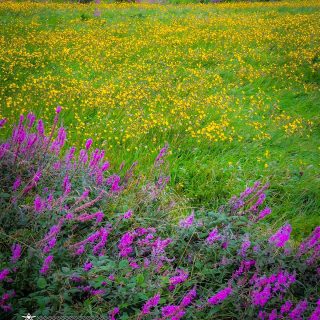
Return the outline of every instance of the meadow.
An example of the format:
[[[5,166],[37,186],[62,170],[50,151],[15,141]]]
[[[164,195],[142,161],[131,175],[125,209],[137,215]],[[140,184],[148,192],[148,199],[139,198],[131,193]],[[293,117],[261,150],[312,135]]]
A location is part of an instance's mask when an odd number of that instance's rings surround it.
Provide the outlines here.
[[[49,123],[56,105],[62,105],[64,112],[63,124],[69,131],[69,143],[78,147],[91,136],[96,144],[105,148],[108,156],[118,166],[123,159],[130,163],[138,159],[140,173],[149,165],[152,158],[167,141],[170,146],[171,185],[177,195],[187,199],[187,207],[216,207],[251,183],[259,179],[271,182],[270,197],[274,213],[274,223],[279,225],[288,220],[295,226],[295,236],[307,235],[319,220],[320,196],[319,179],[320,137],[319,124],[319,35],[320,1],[280,1],[282,2],[249,3],[168,5],[146,4],[96,4],[84,5],[60,3],[0,2],[1,29],[0,34],[1,47],[0,90],[1,101],[0,118],[6,117],[12,124],[20,114],[32,111]]]
[[[320,194],[320,118],[319,114],[320,36],[320,1],[238,2],[202,4],[181,4],[182,0],[169,0],[180,4],[128,3],[80,3],[11,1],[0,1],[0,319],[19,319],[23,316],[90,316],[95,319],[126,320],[204,320],[208,319],[320,320],[320,228],[319,224]]]

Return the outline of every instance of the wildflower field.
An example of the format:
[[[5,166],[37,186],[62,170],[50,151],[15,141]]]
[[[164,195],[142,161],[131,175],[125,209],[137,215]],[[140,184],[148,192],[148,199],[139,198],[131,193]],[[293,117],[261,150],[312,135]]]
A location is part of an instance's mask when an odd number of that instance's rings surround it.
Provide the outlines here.
[[[320,207],[319,168],[320,147],[319,140],[319,40],[320,1],[315,1],[171,6],[148,4],[94,4],[88,5],[22,2],[4,2],[0,3],[1,35],[1,104],[0,115],[13,122],[19,114],[32,111],[48,122],[56,105],[64,107],[63,123],[69,130],[69,140],[78,146],[89,137],[105,149],[111,159],[130,162],[138,159],[142,168],[166,141],[171,145],[173,154],[171,160],[172,184],[178,193],[189,198],[191,205],[216,205],[243,189],[246,183],[262,178],[271,180],[275,214],[280,222],[289,218],[298,227],[297,232],[309,232],[314,225]],[[93,16],[96,8],[100,11],[101,16]]]
[[[320,226],[320,0],[273,2],[242,2],[199,4],[110,3],[0,2],[0,318],[11,319],[31,313],[37,316],[68,315],[102,316],[106,319],[312,319],[320,319],[319,281]]]

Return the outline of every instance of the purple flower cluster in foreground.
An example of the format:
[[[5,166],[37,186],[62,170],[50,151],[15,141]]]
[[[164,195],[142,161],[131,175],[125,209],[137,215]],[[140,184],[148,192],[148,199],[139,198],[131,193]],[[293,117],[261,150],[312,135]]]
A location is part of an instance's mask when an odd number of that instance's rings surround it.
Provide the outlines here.
[[[296,281],[295,275],[287,273],[286,271],[281,271],[277,274],[272,274],[271,276],[267,277],[264,276],[259,278],[253,277],[250,281],[253,285],[253,290],[251,296],[253,305],[263,307],[275,294],[280,293],[285,293],[292,283]]]
[[[245,319],[320,319],[319,281],[320,273],[320,226],[316,227],[310,235],[298,245],[291,239],[292,227],[288,222],[274,233],[265,227],[272,211],[266,204],[269,184],[255,183],[216,211],[193,210],[181,218],[179,210],[171,210],[177,203],[176,197],[165,191],[171,178],[162,167],[169,149],[168,143],[161,149],[153,164],[150,177],[135,176],[136,161],[125,172],[126,162],[115,168],[106,158],[106,151],[96,148],[92,138],[87,139],[81,148],[74,146],[67,148],[67,136],[65,128],[59,124],[62,108],[58,106],[50,129],[32,113],[20,117],[9,138],[0,144],[0,164],[4,178],[0,180],[1,190],[5,190],[1,197],[5,214],[1,213],[2,224],[1,229],[8,242],[2,247],[0,266],[0,317],[9,318],[20,310],[27,310],[32,303],[47,301],[45,312],[67,311],[85,313],[90,310],[112,320],[123,318],[163,320],[229,318],[237,317]],[[0,128],[6,125],[7,119],[1,119]]]

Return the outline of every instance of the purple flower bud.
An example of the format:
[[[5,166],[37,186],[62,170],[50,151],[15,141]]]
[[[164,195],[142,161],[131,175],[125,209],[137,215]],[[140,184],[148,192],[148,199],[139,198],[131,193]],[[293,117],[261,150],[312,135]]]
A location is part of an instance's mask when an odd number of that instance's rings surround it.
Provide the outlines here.
[[[93,141],[91,138],[87,140],[85,146],[86,150],[89,150],[93,142]]]
[[[108,170],[110,167],[110,163],[107,161],[104,163],[103,164],[101,167],[101,170],[104,171]]]
[[[91,270],[93,266],[94,265],[90,262],[86,262],[83,267],[84,270],[87,271]]]
[[[27,115],[28,121],[29,119],[28,128],[30,129],[33,125],[36,119],[36,116],[32,113],[31,112]]]
[[[57,106],[56,111],[57,115],[58,114],[61,112],[62,108],[61,106]]]
[[[86,162],[87,164],[88,159],[88,155],[86,150],[82,149],[80,151],[79,157],[79,161],[85,164]]]
[[[37,128],[36,126],[37,131],[39,134],[39,135],[43,136],[44,134],[44,125],[42,119],[40,119],[39,121],[38,119]]]
[[[69,176],[67,175],[64,177],[63,184],[64,195],[68,195],[71,191],[71,184],[69,178]]]
[[[5,117],[4,119],[0,119],[0,128],[2,128],[4,126],[7,121],[7,120]]]
[[[266,216],[270,214],[271,214],[271,209],[268,207],[265,208],[259,212],[259,214],[257,220],[261,220]]]
[[[133,212],[131,209],[129,210],[124,214],[122,216],[123,219],[130,219],[132,216]]]
[[[42,172],[38,170],[34,176],[33,179],[33,180],[36,184],[40,179],[42,175]]]

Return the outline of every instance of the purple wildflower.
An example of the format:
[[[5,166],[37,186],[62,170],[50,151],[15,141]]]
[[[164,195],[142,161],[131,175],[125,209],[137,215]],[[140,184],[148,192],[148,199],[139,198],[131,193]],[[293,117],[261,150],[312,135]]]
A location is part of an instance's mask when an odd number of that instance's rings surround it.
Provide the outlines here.
[[[75,250],[75,255],[79,255],[83,254],[85,250],[85,246],[84,245],[80,245],[76,251]]]
[[[96,221],[96,223],[98,223],[102,221],[104,216],[103,212],[95,212],[97,213],[89,214],[85,213],[81,215],[76,218],[77,221],[84,222],[89,221],[95,219]]]
[[[100,233],[100,241],[94,246],[93,251],[94,254],[102,254],[102,251],[106,245],[107,240],[109,235],[109,231],[107,229],[103,228],[101,228]]]
[[[3,294],[0,299],[0,309],[1,307],[4,312],[11,312],[12,310],[12,308],[11,304],[8,304],[7,301],[13,297],[15,296],[15,292],[16,291],[12,290],[4,293]]]
[[[40,179],[42,175],[42,173],[39,169],[35,174],[33,178],[33,182],[35,183],[39,182]]]
[[[71,213],[67,213],[65,217],[67,220],[72,220],[73,218],[73,214]]]
[[[91,295],[94,296],[103,295],[105,294],[105,290],[101,289],[91,289],[90,292]]]
[[[218,232],[218,229],[216,228],[214,228],[209,234],[206,240],[207,243],[211,245],[216,241],[221,239],[221,237]]]
[[[212,305],[215,305],[220,303],[225,300],[228,296],[232,294],[232,289],[230,287],[224,288],[226,289],[221,290],[213,296],[208,299],[208,303]]]
[[[301,301],[300,301],[296,306],[289,314],[289,318],[293,320],[300,320],[301,318],[301,316],[307,308],[308,306],[308,302],[305,300]]]
[[[271,213],[271,209],[268,207],[265,208],[259,212],[259,214],[257,220],[261,220],[268,215],[272,214]]]
[[[176,271],[177,275],[175,276],[170,278],[169,280],[170,284],[172,287],[173,290],[174,288],[177,284],[182,283],[187,280],[188,276],[189,276],[188,272],[184,272],[186,271],[179,269]]]
[[[280,311],[281,314],[284,314],[289,312],[293,304],[289,299],[288,301],[287,301],[281,306]]]
[[[273,274],[268,277],[264,276],[259,278],[255,278],[253,277],[250,281],[250,283],[254,282],[254,289],[251,294],[253,306],[254,305],[263,307],[272,297],[272,295],[278,292],[284,293],[288,289],[290,285],[296,281],[295,274],[290,274],[286,272],[281,271],[277,274]]]
[[[298,252],[298,256],[300,256],[310,251],[318,245],[320,244],[320,226],[319,226],[315,228],[315,229],[309,237],[304,241],[300,244]]]
[[[43,136],[44,134],[44,125],[42,119],[38,120],[37,126],[36,128],[38,132],[39,135]]]
[[[66,195],[70,193],[71,191],[71,185],[70,180],[68,175],[67,174],[64,178],[63,182],[63,186],[64,194]]]
[[[34,202],[34,210],[38,213],[42,212],[44,208],[44,204],[40,196],[38,195],[36,195]]]
[[[93,141],[91,138],[87,140],[85,146],[86,150],[89,150],[93,142]]]
[[[116,307],[110,312],[109,317],[109,319],[112,320],[116,320],[115,316],[120,312],[118,311],[120,311],[118,307]]]
[[[20,259],[21,255],[21,245],[17,244],[13,244],[11,248],[12,255],[11,258],[11,263],[15,263]]]
[[[123,214],[121,218],[126,219],[130,219],[132,216],[133,212],[131,209],[129,210],[125,213]]]
[[[61,106],[57,106],[56,111],[57,115],[58,114],[61,112],[62,108]]]
[[[180,306],[185,307],[189,306],[192,302],[196,296],[197,294],[195,289],[191,289],[183,298],[181,302]]]
[[[252,292],[252,301],[253,305],[262,307],[268,302],[271,297],[271,286],[269,285],[265,285],[262,290],[256,290]]]
[[[103,172],[108,170],[110,168],[110,164],[107,160],[106,162],[102,164],[101,168],[101,172],[102,170]]]
[[[79,155],[79,162],[83,162],[81,163],[86,164],[88,160],[88,155],[86,150],[82,149],[81,148]]]
[[[246,235],[242,244],[240,252],[240,253],[243,258],[245,256],[248,249],[250,248],[251,244],[250,240],[249,239],[249,235]]]
[[[10,148],[10,144],[6,143],[4,143],[0,145],[0,160]]]
[[[158,304],[160,300],[160,294],[156,294],[155,296],[151,298],[143,305],[142,310],[142,314],[144,314],[145,315],[150,313],[150,309],[156,307]]]
[[[165,145],[160,151],[155,160],[155,166],[159,166],[160,165],[164,162],[163,158],[164,158],[168,151],[169,146],[167,142]]]
[[[88,271],[92,269],[93,265],[91,262],[86,262],[83,267],[84,271]]]
[[[29,119],[28,128],[30,129],[33,125],[36,119],[36,116],[32,113],[30,112],[27,116],[28,121]]]
[[[107,185],[111,186],[111,192],[116,193],[120,191],[122,189],[119,184],[121,179],[118,175],[111,175],[111,176],[107,178],[106,183]]]
[[[40,273],[44,275],[45,274],[48,272],[50,265],[51,264],[53,260],[53,256],[51,255],[50,255],[46,257],[43,263],[42,267],[40,271]]]
[[[270,237],[269,241],[272,245],[273,244],[278,247],[284,247],[286,243],[290,238],[290,236],[292,229],[290,224],[286,224],[277,231],[274,235]]]
[[[129,264],[132,269],[139,269],[140,267],[136,261],[132,260]]]
[[[0,119],[0,128],[2,128],[4,126],[7,121],[7,120],[5,117],[4,119]]]
[[[7,277],[9,275],[10,271],[9,269],[4,269],[0,271],[0,281],[4,281]]]
[[[43,252],[47,254],[48,253],[49,253],[51,249],[55,246],[57,239],[54,237],[50,239],[45,247],[44,246]]]
[[[166,306],[165,306],[161,309],[163,318],[169,318],[172,320],[178,320],[182,318],[184,316],[185,312],[180,306],[170,305]]]
[[[317,306],[311,315],[309,319],[310,320],[316,320],[320,319],[320,298],[317,303]]]
[[[173,240],[171,238],[167,238],[162,240],[161,238],[157,238],[152,244],[152,252],[153,256],[157,256],[161,254],[164,254],[165,249]]]
[[[76,149],[73,145],[73,147],[71,147],[66,155],[66,162],[69,163],[73,160],[75,153]]]
[[[278,319],[277,310],[275,309],[273,309],[269,315],[269,316],[268,320],[274,320]]]
[[[12,189],[14,190],[12,191],[15,191],[20,187],[21,183],[21,178],[20,177],[16,177],[18,178],[14,181]]]
[[[180,220],[179,225],[182,228],[186,228],[186,229],[191,227],[194,221],[194,213],[192,213],[192,214],[184,219]]]
[[[244,273],[248,272],[250,269],[252,265],[253,267],[256,263],[256,261],[254,260],[247,260],[249,261],[243,260],[245,261],[241,261],[240,267],[233,273],[233,278],[235,279],[239,277]]]
[[[118,254],[122,257],[125,257],[129,255],[133,250],[133,249],[131,246],[133,242],[134,238],[134,236],[129,232],[128,232],[124,234],[120,240],[118,247],[120,249],[120,253]]]

